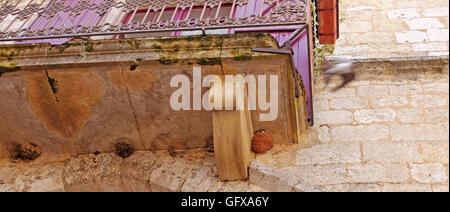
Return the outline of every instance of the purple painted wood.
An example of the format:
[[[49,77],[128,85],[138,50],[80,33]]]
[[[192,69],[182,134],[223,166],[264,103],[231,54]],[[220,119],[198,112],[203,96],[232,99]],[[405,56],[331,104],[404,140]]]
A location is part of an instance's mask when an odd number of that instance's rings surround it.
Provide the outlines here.
[[[308,118],[312,118],[312,111],[311,107],[312,103],[311,88],[311,72],[309,64],[309,60],[308,37],[305,31],[296,38],[292,44],[292,48],[294,53],[294,63],[303,81],[306,93],[306,97],[308,106],[307,110],[308,114]],[[288,40],[290,36],[299,26],[281,26],[279,27],[271,27],[251,28],[237,29],[230,32],[234,33],[256,31],[263,31],[270,32],[278,42],[281,47],[284,43]],[[260,9],[262,4],[264,0],[256,0],[252,2],[249,8],[247,16],[255,14],[255,15],[259,15]],[[238,17],[244,17],[246,12],[246,7],[238,7],[235,16]],[[264,9],[266,13],[269,8],[270,7],[266,5]]]

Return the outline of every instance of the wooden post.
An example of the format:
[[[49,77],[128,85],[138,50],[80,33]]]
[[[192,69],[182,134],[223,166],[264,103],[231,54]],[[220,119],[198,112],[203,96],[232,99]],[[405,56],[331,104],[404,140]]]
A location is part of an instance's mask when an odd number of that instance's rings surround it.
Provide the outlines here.
[[[254,157],[254,154],[251,150],[251,143],[253,136],[253,130],[250,112],[248,109],[247,92],[247,88],[240,89],[236,89],[237,87],[230,88],[225,86],[225,81],[222,77],[222,89],[218,89],[221,87],[216,87],[217,90],[213,91],[214,85],[210,92],[210,96],[219,93],[224,94],[221,103],[223,110],[213,110],[213,128],[214,146],[217,170],[221,181],[231,181],[247,179],[248,177],[248,168],[251,161]],[[225,100],[234,99],[233,110],[225,110]],[[244,101],[243,107],[240,111],[237,106],[239,102],[238,98],[241,94]],[[233,95],[227,95],[227,91],[234,90]],[[237,83],[243,83],[240,85],[244,85],[243,82],[235,81]],[[218,103],[214,102],[213,106],[217,106]]]

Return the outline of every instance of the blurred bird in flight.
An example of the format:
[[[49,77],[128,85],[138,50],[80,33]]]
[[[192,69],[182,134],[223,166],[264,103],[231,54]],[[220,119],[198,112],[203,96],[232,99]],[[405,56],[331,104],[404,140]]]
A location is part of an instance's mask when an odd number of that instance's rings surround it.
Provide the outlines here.
[[[334,76],[340,76],[343,80],[344,81],[340,85],[333,89],[333,91],[337,91],[344,87],[348,84],[355,79],[356,75],[355,69],[359,64],[360,63],[354,60],[336,59],[339,63],[330,67],[328,64],[328,67],[325,66],[322,68],[327,69],[323,72],[324,80],[327,86],[328,85],[329,85],[331,81]]]

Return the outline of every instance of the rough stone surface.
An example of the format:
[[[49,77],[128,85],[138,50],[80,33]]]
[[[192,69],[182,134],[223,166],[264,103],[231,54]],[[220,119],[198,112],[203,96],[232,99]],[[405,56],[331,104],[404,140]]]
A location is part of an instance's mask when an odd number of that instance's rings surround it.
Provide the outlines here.
[[[427,34],[431,42],[432,41],[449,41],[449,29],[429,29],[428,31],[427,29]]]
[[[389,127],[382,125],[361,125],[359,126],[343,126],[332,129],[332,137],[333,141],[338,141],[336,142],[342,141],[346,142],[347,141],[378,141],[389,138]]]
[[[424,91],[433,92],[448,92],[449,90],[449,84],[448,82],[446,83],[432,83],[424,85],[423,86]]]
[[[424,121],[424,118],[422,110],[416,108],[413,108],[409,109],[399,109],[397,112],[398,117],[401,123],[420,123]]]
[[[433,109],[435,108],[426,110],[427,121],[431,123],[438,122],[442,122],[447,121],[448,123],[449,117],[449,110],[447,109]]]
[[[432,189],[430,185],[426,184],[386,184],[382,186],[381,187],[381,191],[384,192],[432,192]]]
[[[375,110],[359,110],[355,112],[354,117],[357,122],[362,123],[368,124],[373,123],[387,122],[391,122],[395,119],[396,115],[395,111],[391,109],[379,109]]]
[[[358,87],[358,95],[361,96],[365,96],[363,97],[370,96],[386,96],[388,93],[388,87],[386,86],[360,86],[362,87]]]
[[[403,141],[410,140],[414,141],[425,140],[431,141],[438,140],[448,140],[449,137],[448,126],[436,124],[421,124],[416,126],[414,125],[401,125],[393,124],[391,129],[392,135],[392,140],[397,141]]]
[[[341,184],[337,185],[332,185],[324,186],[320,187],[325,191],[334,192],[380,192],[381,190],[379,185],[375,184]]]
[[[421,162],[422,160],[421,156],[419,153],[419,148],[417,144],[412,142],[365,142],[362,144],[363,148],[363,161],[377,162],[396,163]]]
[[[449,185],[448,183],[446,184],[433,184],[432,187],[432,191],[435,192],[449,192]]]
[[[444,106],[448,104],[448,99],[441,97],[443,96],[433,95],[416,95],[412,96],[412,102],[411,104],[416,107],[427,107]]]
[[[428,40],[427,34],[425,32],[417,31],[408,31],[404,32],[396,32],[396,39],[398,43],[412,43],[427,42]]]
[[[439,7],[441,8],[427,8],[423,10],[423,15],[426,17],[438,17],[449,16],[449,12],[448,8],[444,7]]]
[[[329,143],[331,140],[330,130],[329,127],[325,126],[323,126],[318,129],[318,138],[321,143]]]
[[[360,59],[360,66],[356,70],[356,79],[338,92],[331,92],[329,88],[338,84],[339,80],[332,80],[329,86],[325,86],[320,76],[315,82],[315,98],[321,101],[321,105],[326,102],[326,106],[316,108],[315,113],[319,115],[319,125],[312,127],[318,136],[312,136],[312,141],[304,144],[295,153],[296,157],[288,157],[296,163],[284,163],[283,167],[288,166],[301,178],[325,191],[378,191],[387,192],[448,191],[449,138],[448,39],[448,1],[441,0],[424,3],[418,0],[378,1],[342,1],[340,5],[343,30],[336,44],[334,53],[327,57],[329,63],[336,63],[335,58]],[[332,116],[334,114],[344,114],[348,121],[337,121],[345,118]],[[353,122],[350,122],[350,112],[353,116]],[[356,26],[364,23],[363,27]]]
[[[381,108],[393,106],[405,106],[409,104],[409,102],[407,98],[402,96],[385,96],[381,97],[371,97],[371,102],[373,107],[377,108]]]
[[[318,145],[311,148],[302,149],[298,151],[297,156],[297,160],[296,165],[314,165],[318,164],[322,165],[324,164],[347,163],[359,163],[361,157],[360,148],[359,144],[324,144],[322,145]]]
[[[429,1],[425,3],[414,0],[379,1],[371,0],[369,1],[342,1],[340,4],[340,13],[342,29],[333,56],[349,58],[380,58],[422,56],[434,55],[438,56],[443,55],[449,55],[448,50],[448,28],[449,30],[448,17],[449,5],[447,1]]]
[[[406,95],[416,94],[422,91],[422,87],[419,85],[418,84],[406,85],[402,84],[404,85],[395,85],[389,86],[389,90],[391,95],[397,96]]]
[[[315,110],[324,111],[322,110],[327,110],[329,109],[329,105],[328,100],[324,99],[317,99],[314,103]]]
[[[429,142],[420,142],[419,145],[419,149],[421,152],[422,157],[425,163],[426,162],[432,162],[430,163],[438,162],[444,164],[449,164],[449,142],[447,141],[431,141]]]
[[[353,123],[353,115],[351,112],[347,111],[325,111],[317,113],[316,118],[316,122],[318,125],[329,124],[348,124]]]
[[[307,182],[302,182],[302,179],[298,177],[294,174],[288,169],[279,169],[272,167],[268,166],[264,164],[258,160],[254,160],[250,166],[250,182],[251,182],[257,185],[268,190],[277,191],[279,192],[294,191],[296,186],[299,185],[296,190],[302,190],[306,188],[316,190],[316,189],[311,186],[307,186]]]
[[[420,14],[418,13],[416,8],[411,8],[407,9],[401,9],[391,10],[387,11],[387,14],[390,19],[407,19],[416,18],[420,17]]]
[[[312,185],[327,185],[340,184],[350,182],[350,180],[347,174],[346,166],[343,164],[332,164],[328,165],[316,165],[298,166],[291,169],[295,174],[306,182]]]
[[[338,109],[336,110],[345,109],[360,109],[364,108],[368,106],[368,101],[367,99],[357,98],[345,98],[341,99],[335,99],[331,100],[330,105],[332,109]]]
[[[412,178],[418,182],[423,183],[440,183],[448,181],[448,177],[445,172],[445,170],[442,164],[410,164]]]
[[[409,170],[407,164],[359,164],[357,165],[352,165],[348,167],[348,173],[351,181],[365,183],[375,183],[384,182],[401,183],[408,182],[409,178]]]
[[[409,28],[414,30],[429,29],[437,29],[442,28],[445,26],[436,18],[414,18],[416,19],[412,19],[406,20],[407,25],[408,23]]]
[[[175,158],[166,151],[150,152],[135,152],[131,157],[124,159],[112,153],[106,153],[95,155],[82,155],[57,162],[49,162],[45,165],[38,161],[30,163],[15,163],[0,161],[0,191],[45,191],[66,191],[75,192],[82,191],[105,192],[111,191],[115,192],[128,191],[146,192],[151,191],[188,191],[192,192],[221,191],[233,192],[240,191],[250,191],[261,192],[266,190],[250,182],[220,182],[218,178],[213,155],[203,150],[190,150],[186,152],[180,152]]]

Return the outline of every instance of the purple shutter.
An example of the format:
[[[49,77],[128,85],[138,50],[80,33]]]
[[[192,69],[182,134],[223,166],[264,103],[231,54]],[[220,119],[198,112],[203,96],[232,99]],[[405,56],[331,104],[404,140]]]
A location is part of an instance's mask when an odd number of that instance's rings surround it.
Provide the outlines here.
[[[292,44],[292,48],[294,53],[294,63],[298,71],[302,78],[304,84],[306,95],[307,102],[308,106],[307,110],[309,119],[313,118],[312,117],[312,107],[311,83],[312,75],[309,64],[310,60],[309,56],[308,41],[308,37],[305,31],[296,38]],[[275,37],[281,47],[284,43],[288,40],[290,36],[299,26],[281,26],[277,27],[249,28],[231,30],[232,33],[255,31],[266,31],[272,33],[270,34]],[[259,15],[260,9],[262,4],[264,0],[251,0],[247,16],[254,15]],[[245,7],[238,7],[234,17],[244,17],[246,9]],[[264,9],[266,10],[270,8],[266,5]]]

